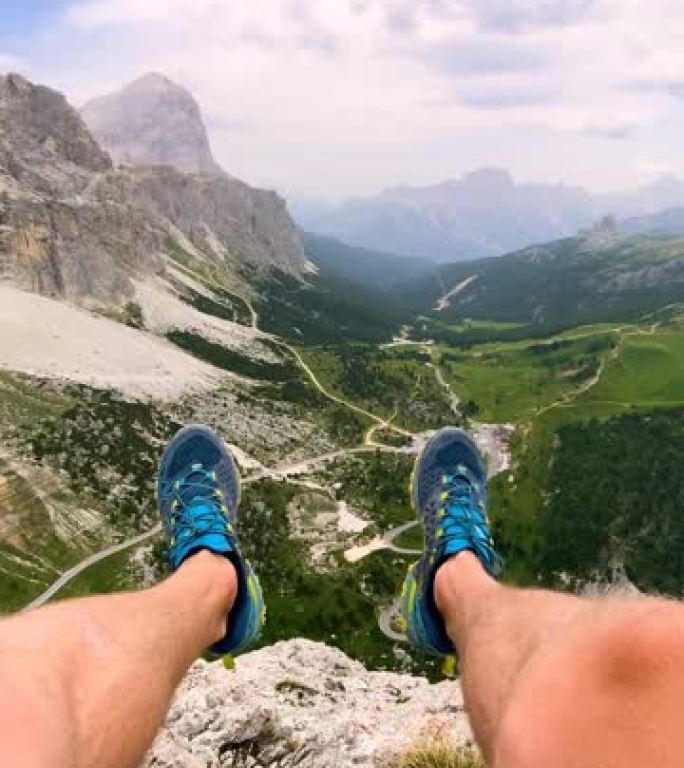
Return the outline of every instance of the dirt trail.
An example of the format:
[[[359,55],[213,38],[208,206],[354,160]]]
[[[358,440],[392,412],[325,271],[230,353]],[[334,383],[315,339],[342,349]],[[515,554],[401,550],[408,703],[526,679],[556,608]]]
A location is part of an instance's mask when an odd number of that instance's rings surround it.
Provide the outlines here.
[[[556,408],[569,405],[582,395],[594,388],[600,383],[608,363],[618,358],[622,351],[627,338],[635,336],[653,336],[662,324],[663,320],[652,323],[646,330],[640,327],[621,326],[609,330],[608,333],[619,333],[619,340],[615,347],[604,355],[595,374],[588,380],[573,390],[538,411],[537,415],[541,415]],[[584,338],[581,336],[569,337],[569,339]]]
[[[379,450],[390,453],[416,454],[420,447],[419,436],[394,425],[388,420],[335,395],[326,389],[295,347],[275,337],[271,337],[290,353],[318,391],[327,399],[372,420],[374,424],[364,436],[364,445],[315,456],[302,461],[259,470],[242,480],[245,485],[267,478],[285,480],[310,473],[315,467],[345,456],[365,453]],[[158,524],[152,530],[105,549],[88,557],[64,573],[41,595],[29,604],[25,610],[43,605],[68,583],[88,568],[112,555],[142,544],[160,533],[162,527]],[[397,547],[394,542],[398,536],[418,525],[418,521],[411,521],[389,531],[373,542],[349,550],[345,555],[349,560],[349,552],[356,552],[355,562],[360,560],[372,551],[388,548],[400,554],[420,554],[417,550]],[[373,436],[378,429],[385,429],[411,439],[411,445],[407,447],[392,447],[375,442]],[[499,469],[508,463],[501,455],[503,451],[502,446],[494,439],[489,444],[489,454],[495,456],[489,467]],[[458,398],[444,379],[439,369],[433,365],[438,381],[451,393],[453,409],[458,403]],[[248,299],[240,297],[249,308],[252,316],[252,329],[259,331],[258,314]],[[302,485],[334,495],[332,489],[307,480],[297,480]],[[449,299],[478,277],[474,276],[454,288],[443,299]],[[496,428],[500,425],[478,425],[482,428],[489,427]]]

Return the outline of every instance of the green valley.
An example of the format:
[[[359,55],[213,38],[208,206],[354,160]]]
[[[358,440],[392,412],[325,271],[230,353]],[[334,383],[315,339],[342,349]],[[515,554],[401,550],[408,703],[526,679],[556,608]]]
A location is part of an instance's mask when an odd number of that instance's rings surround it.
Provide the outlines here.
[[[4,376],[6,426],[13,453],[60,480],[64,499],[78,500],[96,522],[92,532],[67,544],[54,536],[45,542],[44,564],[27,558],[19,536],[4,539],[2,555],[15,569],[0,595],[6,609],[22,606],[41,593],[63,572],[99,549],[98,559],[66,582],[54,598],[126,589],[153,581],[164,573],[163,553],[154,528],[153,482],[156,460],[166,439],[181,424],[199,420],[213,425],[235,448],[245,481],[242,515],[243,542],[263,579],[270,611],[263,643],[302,635],[335,644],[374,667],[412,669],[436,676],[434,663],[395,647],[394,604],[405,570],[422,548],[422,535],[408,501],[407,481],[416,453],[432,430],[458,423],[475,433],[491,464],[491,526],[507,562],[506,579],[515,584],[546,584],[575,589],[620,578],[677,595],[684,587],[684,571],[672,560],[680,534],[674,512],[683,489],[671,466],[680,446],[684,393],[684,309],[652,305],[640,316],[635,305],[611,323],[599,313],[567,315],[551,322],[506,309],[515,289],[505,257],[485,265],[503,288],[459,301],[479,281],[471,281],[439,308],[397,283],[384,281],[382,267],[362,286],[353,274],[364,267],[364,254],[351,253],[348,271],[338,274],[332,266],[340,246],[316,242],[327,258],[321,273],[303,282],[284,274],[248,281],[246,288],[169,242],[176,297],[188,307],[187,323],[162,330],[166,341],[226,376],[217,387],[164,402],[138,402],[84,385],[49,384],[33,377]],[[54,497],[34,498],[35,490],[6,465],[3,501],[29,536],[54,512]],[[568,271],[556,274],[556,256],[534,262],[546,281],[568,281]],[[239,345],[221,341],[218,323],[235,323],[247,334]],[[644,454],[652,458],[647,473],[659,491],[641,500]],[[473,265],[442,269],[442,278],[462,280]],[[422,264],[400,262],[417,285]],[[145,301],[136,310],[136,327],[147,328]],[[145,539],[120,552],[117,546],[141,534]],[[661,531],[667,531],[672,545],[659,545]]]

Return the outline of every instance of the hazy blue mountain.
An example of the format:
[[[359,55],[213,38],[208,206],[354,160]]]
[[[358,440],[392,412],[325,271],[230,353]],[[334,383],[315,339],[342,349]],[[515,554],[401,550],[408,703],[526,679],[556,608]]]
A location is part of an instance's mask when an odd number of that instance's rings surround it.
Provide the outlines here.
[[[337,238],[354,246],[427,258],[434,262],[453,262],[503,254],[532,245],[574,235],[609,214],[620,220],[659,214],[655,222],[625,224],[625,231],[675,233],[682,231],[674,222],[675,214],[664,214],[667,209],[684,208],[684,182],[668,175],[635,190],[594,196],[581,188],[557,184],[517,184],[505,169],[480,169],[461,178],[425,187],[401,186],[387,189],[376,196],[350,199],[337,205],[317,204],[311,201],[294,205],[295,218],[305,230]]]
[[[684,206],[680,206],[663,210],[653,214],[624,219],[618,222],[618,227],[620,231],[627,233],[636,233],[660,235],[684,235]]]
[[[612,214],[621,219],[633,217],[649,216],[671,208],[684,207],[684,182],[674,176],[666,174],[651,183],[630,191],[596,196],[595,200],[597,208],[604,214]]]
[[[95,138],[110,154],[116,162],[134,165],[168,165],[187,173],[222,173],[221,169],[214,160],[205,126],[196,100],[187,90],[160,74],[149,73],[127,85],[118,92],[93,99],[82,108],[81,114]]]
[[[507,170],[485,169],[469,174],[462,178],[423,188],[405,186],[388,189],[375,197],[353,199],[336,206],[295,206],[295,216],[304,229],[338,238],[350,244],[382,251],[422,257],[438,262],[458,261],[500,254],[534,243],[575,234],[579,228],[591,225],[598,215],[590,196],[581,189],[562,185],[532,184],[516,184]]]

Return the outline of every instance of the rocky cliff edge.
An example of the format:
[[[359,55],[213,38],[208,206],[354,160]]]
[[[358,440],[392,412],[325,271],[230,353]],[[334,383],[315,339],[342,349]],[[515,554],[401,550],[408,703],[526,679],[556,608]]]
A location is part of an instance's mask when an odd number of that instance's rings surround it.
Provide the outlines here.
[[[426,679],[397,673],[370,672],[337,649],[302,639],[279,643],[237,658],[235,669],[229,672],[221,662],[198,661],[191,669],[178,692],[163,729],[145,763],[145,768],[295,768],[343,768],[354,766],[390,766],[398,754],[428,734],[448,734],[456,744],[466,744],[471,738],[459,683],[448,680],[431,686]]]

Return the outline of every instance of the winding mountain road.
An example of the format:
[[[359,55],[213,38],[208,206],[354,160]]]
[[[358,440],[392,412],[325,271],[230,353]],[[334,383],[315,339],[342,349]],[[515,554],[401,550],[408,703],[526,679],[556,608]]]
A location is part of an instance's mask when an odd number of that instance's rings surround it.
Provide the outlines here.
[[[338,396],[327,390],[296,348],[276,337],[271,338],[290,353],[318,391],[327,399],[373,421],[374,425],[364,435],[364,445],[353,448],[344,449],[297,462],[263,469],[243,479],[244,486],[267,478],[283,480],[309,473],[314,467],[344,456],[376,451],[410,454],[418,451],[417,435],[392,424],[392,419],[382,418],[359,406]],[[111,546],[89,556],[65,572],[49,587],[22,610],[26,611],[41,607],[76,577],[92,566],[114,555],[144,543],[161,533],[161,525],[157,524],[153,529]],[[397,537],[418,525],[416,519],[388,531],[376,540],[376,546],[369,549],[359,559],[378,549],[389,549],[399,554],[418,555],[420,551],[398,547],[394,543]],[[408,447],[394,447],[375,442],[373,438],[377,429],[385,429],[412,440]],[[403,638],[390,628],[391,611],[396,610],[396,606],[390,606],[381,613],[379,618],[380,628],[393,640]],[[458,404],[458,398],[446,382],[437,366],[433,366],[438,382],[450,392],[452,409]],[[252,328],[258,330],[259,315],[249,300],[240,296],[250,311]],[[450,291],[443,299],[448,299],[464,288],[478,276],[474,276]],[[327,490],[321,485],[309,483],[318,489]],[[494,462],[498,467],[503,462]]]
[[[372,429],[365,436],[364,445],[356,448],[344,449],[324,455],[320,455],[294,463],[263,470],[243,479],[242,484],[246,485],[267,478],[284,480],[294,476],[305,474],[318,465],[349,455],[380,450],[395,453],[410,453],[410,448],[386,446],[372,442]],[[147,532],[135,536],[123,542],[109,546],[102,550],[87,557],[66,571],[40,595],[23,608],[22,611],[32,610],[45,604],[70,582],[90,567],[109,557],[137,546],[157,536],[161,531],[161,525],[157,524],[154,528]],[[274,339],[294,357],[298,364],[319,392],[328,399],[374,421],[376,428],[384,428],[406,437],[415,438],[412,433],[395,426],[388,421],[328,391],[321,383],[314,372],[305,361],[297,349],[279,339]],[[240,297],[245,303],[251,314],[252,328],[258,330],[258,315],[251,302],[244,297]],[[322,490],[326,489],[316,484],[308,484]]]
[[[113,555],[124,551],[147,541],[159,534],[161,530],[161,524],[157,524],[152,530],[134,537],[118,544],[112,545],[101,551],[86,558],[65,572],[44,592],[23,608],[21,612],[32,610],[45,604],[67,584],[88,568]]]
[[[377,423],[377,426],[386,428],[400,435],[413,438],[413,433],[395,426],[391,422],[384,419],[332,393],[323,386],[312,369],[305,361],[298,350],[294,347],[284,342],[278,340],[282,347],[288,350],[294,357],[299,365],[306,374],[318,391],[329,400],[343,406],[350,410],[366,417]]]

